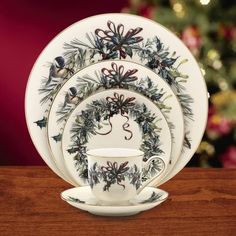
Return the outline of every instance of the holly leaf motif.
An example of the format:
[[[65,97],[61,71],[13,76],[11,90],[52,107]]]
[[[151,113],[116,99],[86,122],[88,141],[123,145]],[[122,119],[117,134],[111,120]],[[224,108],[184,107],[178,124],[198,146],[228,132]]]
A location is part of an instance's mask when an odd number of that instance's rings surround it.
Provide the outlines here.
[[[69,154],[73,154],[79,151],[79,149],[80,148],[76,147],[77,148],[73,147],[69,149],[67,149],[67,151]]]
[[[47,122],[47,118],[46,117],[42,117],[44,118],[33,123],[37,123],[35,124],[41,128],[41,129],[46,127]]]
[[[62,139],[62,135],[60,132],[58,135],[52,136],[53,140],[57,142],[60,142]]]

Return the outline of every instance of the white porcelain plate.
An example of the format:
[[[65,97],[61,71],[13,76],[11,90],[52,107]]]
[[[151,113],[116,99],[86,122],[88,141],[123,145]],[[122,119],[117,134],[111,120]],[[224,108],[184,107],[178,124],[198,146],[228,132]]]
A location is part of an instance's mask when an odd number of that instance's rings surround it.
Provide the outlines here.
[[[97,200],[93,195],[89,186],[73,188],[66,190],[61,193],[61,198],[68,203],[73,206],[82,210],[90,212],[91,214],[105,216],[125,216],[134,215],[147,210],[151,209],[165,201],[168,197],[168,193],[163,190],[151,187],[147,187],[143,189],[141,193],[125,205],[119,206],[113,206],[103,205],[99,202]]]
[[[184,135],[184,127],[182,110],[177,98],[167,83],[151,70],[138,64],[124,61],[110,61],[110,60],[93,64],[79,71],[73,76],[62,86],[54,100],[49,113],[48,122],[48,130],[49,144],[58,167],[66,174],[67,171],[64,165],[63,154],[61,148],[61,138],[65,123],[74,108],[87,97],[96,92],[114,88],[121,88],[137,92],[150,99],[158,106],[168,122],[169,127],[171,131],[172,137],[171,161],[170,162],[166,173],[169,173],[173,167],[181,153]]]
[[[181,156],[170,173],[166,177],[164,181],[168,180],[181,170],[191,158],[200,142],[206,126],[208,104],[207,99],[207,92],[205,82],[197,63],[190,52],[176,36],[164,27],[157,23],[139,16],[118,13],[116,14],[107,14],[90,17],[76,23],[67,28],[52,40],[39,56],[31,72],[27,87],[25,101],[25,109],[28,128],[32,139],[37,149],[47,164],[58,174],[65,177],[65,173],[60,172],[57,167],[51,156],[48,144],[45,127],[47,126],[48,112],[52,100],[58,90],[64,82],[83,67],[98,61],[119,59],[129,61],[136,62],[150,68],[167,82],[177,96],[181,104],[185,121],[185,129],[184,148]]]
[[[159,183],[166,171],[170,159],[171,147],[171,134],[167,122],[158,107],[149,99],[137,93],[122,89],[109,89],[95,94],[80,102],[71,114],[66,123],[62,137],[62,148],[66,168],[78,185],[88,185],[88,169],[86,151],[91,149],[102,148],[128,148],[139,149],[144,152],[144,162],[152,156],[159,156],[164,161],[160,163],[154,161],[150,166],[145,176],[143,176],[143,180],[148,180],[157,176],[148,186],[154,186]]]

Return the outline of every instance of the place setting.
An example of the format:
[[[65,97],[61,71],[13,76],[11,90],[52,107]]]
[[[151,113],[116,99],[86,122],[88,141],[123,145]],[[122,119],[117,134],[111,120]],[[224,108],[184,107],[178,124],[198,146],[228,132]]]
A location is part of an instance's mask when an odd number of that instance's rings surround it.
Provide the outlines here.
[[[133,215],[152,208],[160,204],[166,200],[169,194],[166,191],[152,187],[147,187],[151,180],[161,174],[166,168],[162,159],[158,156],[152,156],[148,161],[144,163],[143,160],[144,153],[136,149],[114,148],[105,148],[101,149],[92,149],[87,152],[88,164],[88,177],[89,187],[87,186],[69,189],[61,193],[61,198],[73,206],[96,215],[111,216],[124,216]],[[142,176],[146,176],[147,173],[154,161],[157,163],[159,169],[158,174],[148,180],[143,181]]]
[[[142,17],[127,14],[111,13],[89,17],[70,26],[57,35],[45,48],[39,56],[34,65],[30,74],[26,90],[25,101],[25,112],[28,129],[32,140],[41,157],[53,172],[74,187],[60,193],[62,200],[74,207],[92,214],[106,216],[128,216],[152,209],[168,199],[168,193],[158,187],[174,177],[188,162],[195,152],[202,138],[206,124],[208,108],[208,97],[205,82],[197,63],[187,48],[177,37],[162,25]]]

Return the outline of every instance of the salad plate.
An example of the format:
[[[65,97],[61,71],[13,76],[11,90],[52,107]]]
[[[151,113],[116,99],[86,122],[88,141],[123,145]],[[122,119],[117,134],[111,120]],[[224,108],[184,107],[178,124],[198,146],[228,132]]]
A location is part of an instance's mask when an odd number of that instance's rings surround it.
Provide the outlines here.
[[[152,100],[153,103],[159,107],[167,121],[172,135],[172,144],[170,162],[167,168],[167,173],[172,169],[181,153],[184,135],[184,131],[183,116],[180,104],[168,84],[155,73],[151,70],[138,64],[120,60],[112,61],[107,61],[99,62],[82,69],[65,82],[57,94],[49,111],[47,131],[48,131],[49,144],[56,162],[58,166],[63,173],[67,171],[64,164],[63,155],[61,148],[61,138],[64,126],[69,116],[76,106],[79,103],[89,96],[99,91],[102,91],[113,88],[121,88],[137,92]]]
[[[166,172],[170,158],[171,148],[171,134],[166,120],[158,107],[149,99],[135,92],[123,89],[108,89],[90,96],[77,105],[67,120],[62,136],[62,150],[66,168],[76,183],[81,186],[88,184],[88,170],[87,151],[91,149],[104,148],[127,148],[138,149],[144,152],[143,162],[154,156],[161,156],[162,162],[153,160],[148,169],[142,176],[142,181],[144,182],[156,177],[147,185],[154,186],[158,184]]]
[[[25,98],[25,109],[27,125],[34,144],[42,157],[49,167],[66,180],[68,180],[66,174],[59,170],[50,152],[46,131],[48,119],[48,112],[54,97],[64,82],[78,71],[84,67],[99,61],[119,59],[139,63],[151,69],[170,85],[173,91],[178,98],[182,108],[184,117],[185,134],[184,139],[184,146],[180,157],[177,161],[171,172],[169,172],[163,181],[164,182],[176,175],[188,162],[196,150],[200,142],[204,132],[207,118],[208,102],[207,92],[205,82],[199,67],[193,56],[179,38],[178,38],[166,28],[155,22],[142,17],[128,14],[111,13],[89,17],[70,26],[64,30],[50,42],[40,55],[37,60],[31,72],[27,86]]]
[[[141,193],[124,205],[115,206],[113,205],[105,205],[98,201],[93,195],[89,186],[84,186],[82,187],[73,188],[63,191],[61,194],[61,198],[65,201],[72,206],[91,213],[91,214],[105,216],[125,216],[134,215],[139,213],[153,208],[165,201],[168,197],[168,193],[166,191],[152,187],[147,187],[143,189]]]

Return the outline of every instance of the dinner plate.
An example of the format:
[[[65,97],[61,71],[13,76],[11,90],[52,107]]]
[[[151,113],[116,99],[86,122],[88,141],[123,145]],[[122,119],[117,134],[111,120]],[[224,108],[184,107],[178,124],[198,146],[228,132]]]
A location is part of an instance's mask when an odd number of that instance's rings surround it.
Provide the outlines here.
[[[185,131],[184,146],[182,154],[172,170],[167,176],[164,181],[168,180],[180,171],[190,159],[196,150],[200,142],[204,132],[206,123],[208,106],[206,85],[197,63],[191,53],[177,37],[167,29],[154,21],[138,16],[126,14],[113,13],[89,17],[70,26],[63,31],[50,42],[40,55],[35,64],[31,72],[26,91],[25,102],[25,108],[27,124],[33,142],[42,157],[45,161],[55,172],[61,176],[65,174],[59,171],[50,153],[46,132],[48,111],[54,96],[63,83],[76,72],[85,66],[98,61],[114,59],[126,60],[136,62],[150,68],[164,79],[169,84],[181,103],[185,121]]]
[[[121,89],[108,89],[90,96],[77,105],[67,120],[62,136],[62,149],[66,168],[77,184],[81,186],[88,185],[88,166],[86,152],[91,149],[102,148],[127,148],[138,149],[144,152],[144,156],[143,161],[147,161],[152,156],[159,156],[163,162],[153,161],[148,169],[142,176],[144,182],[153,178],[155,178],[150,182],[149,186],[156,186],[166,171],[170,159],[171,147],[171,134],[166,120],[158,107],[150,100],[142,95],[132,91]]]
[[[61,88],[55,98],[49,112],[47,129],[48,131],[49,144],[58,167],[66,174],[67,171],[64,165],[63,154],[61,148],[61,138],[65,123],[71,113],[78,103],[82,102],[85,98],[98,91],[102,91],[113,88],[122,88],[137,92],[152,100],[160,109],[167,121],[172,134],[172,145],[170,162],[166,173],[168,173],[173,167],[181,153],[184,135],[184,129],[182,109],[176,97],[168,84],[155,73],[151,70],[138,64],[119,60],[113,61],[109,60],[109,61],[98,62],[83,69],[78,72],[68,80]]]
[[[127,204],[118,206],[112,205],[105,205],[98,201],[93,195],[89,186],[84,186],[82,187],[73,188],[63,191],[61,194],[61,198],[69,204],[73,206],[82,210],[90,212],[92,214],[106,216],[128,216],[137,214],[143,211],[149,210],[165,201],[168,197],[168,193],[163,190],[151,187],[147,187],[143,189],[141,193],[136,196],[135,198],[130,200]]]

